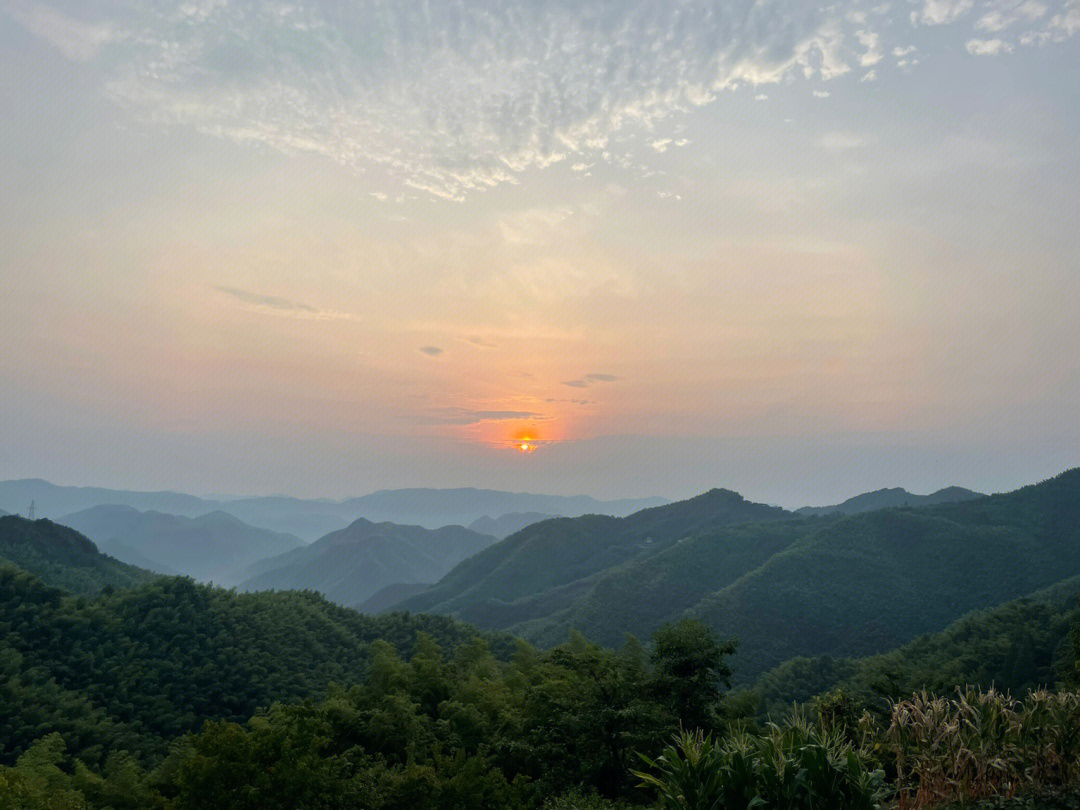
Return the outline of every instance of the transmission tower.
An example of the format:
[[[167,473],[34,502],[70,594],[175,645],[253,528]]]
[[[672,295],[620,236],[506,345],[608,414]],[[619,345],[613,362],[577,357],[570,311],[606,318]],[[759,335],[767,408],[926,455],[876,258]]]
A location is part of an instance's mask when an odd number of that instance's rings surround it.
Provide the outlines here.
[[[32,499],[31,503],[28,508],[27,516],[29,520],[35,520],[36,510],[35,501]]]

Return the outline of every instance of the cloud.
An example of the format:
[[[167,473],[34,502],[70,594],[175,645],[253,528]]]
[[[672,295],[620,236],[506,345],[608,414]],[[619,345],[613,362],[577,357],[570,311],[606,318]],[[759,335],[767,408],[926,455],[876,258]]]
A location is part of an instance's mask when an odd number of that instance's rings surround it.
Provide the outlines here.
[[[469,425],[487,421],[517,421],[524,420],[541,421],[550,419],[545,414],[528,411],[500,410],[475,410],[457,407],[432,409],[422,420],[428,424]]]
[[[1008,6],[991,10],[983,14],[975,25],[975,29],[992,33],[999,33],[1007,29],[1020,20],[1025,20],[1030,24],[1046,15],[1048,8],[1044,3],[1033,0],[1029,1],[1015,7]]]
[[[429,346],[423,346],[419,348],[419,351],[427,355],[432,357],[436,357],[443,354],[443,350],[439,347],[433,346],[427,345]]]
[[[581,378],[562,382],[562,384],[570,387],[579,388],[586,388],[595,383],[602,382],[613,382],[620,379],[617,375],[606,373],[593,372],[585,375]]]
[[[469,336],[462,338],[465,342],[478,347],[490,349],[494,349],[499,348],[497,344],[488,341],[478,336]]]
[[[1080,32],[1080,3],[1073,2],[1064,13],[1054,15],[1048,27],[1048,31],[1056,42]]]
[[[242,303],[253,309],[286,316],[322,320],[346,320],[355,318],[352,314],[322,310],[310,305],[279,297],[266,295],[238,288],[226,286],[214,286],[213,289]]]
[[[976,39],[972,39],[967,42],[965,47],[968,53],[973,55],[988,56],[994,56],[1013,51],[1012,45],[1000,39],[995,38],[986,40]]]
[[[60,12],[40,3],[13,2],[4,5],[4,10],[28,31],[45,40],[55,47],[69,60],[81,62],[91,60],[107,45],[122,42],[130,35],[111,22],[88,23]]]
[[[934,25],[940,25],[952,23],[970,11],[974,4],[974,0],[924,0],[922,8],[911,13],[911,24]]]
[[[274,5],[216,2],[162,4],[117,0],[84,9],[89,20],[77,24],[43,6],[16,6],[15,19],[75,60],[102,54],[100,80],[104,92],[146,126],[182,126],[245,145],[322,155],[361,172],[389,173],[407,186],[448,201],[516,180],[521,173],[572,158],[575,165],[599,160],[615,137],[636,136],[641,147],[671,139],[656,132],[665,122],[740,86],[775,83],[793,75],[834,77],[848,70],[842,21],[833,12],[805,13],[797,0],[744,0],[717,8],[707,0],[682,0],[659,8],[652,0],[576,6],[550,0],[523,3],[492,0],[427,4],[306,0]],[[117,47],[119,31],[135,31]]]
[[[71,60],[89,63],[87,78],[142,127],[182,127],[247,146],[318,155],[441,200],[456,201],[499,185],[519,183],[523,173],[564,163],[579,173],[602,161],[631,171],[677,142],[680,120],[694,107],[715,103],[728,91],[766,95],[762,86],[797,80],[835,80],[858,69],[864,82],[878,77],[874,69],[892,44],[884,41],[912,6],[900,2],[867,8],[853,1],[811,5],[799,0],[686,0],[569,4],[556,0],[478,0],[426,4],[323,0],[268,4],[194,0],[180,4],[124,0],[66,5],[78,15],[65,14],[44,3],[10,0],[2,6],[10,17]],[[1074,0],[984,0],[981,19],[998,26],[1010,18],[1044,22],[1019,40],[1030,45],[1061,41],[1080,31],[1080,8]],[[921,0],[909,17],[916,26],[943,25],[961,19],[974,9],[974,0]]]
[[[819,98],[827,98],[831,96],[830,92],[825,90],[813,90],[812,93],[813,96]]]
[[[864,30],[858,30],[856,34],[857,39],[866,50],[859,58],[859,64],[863,67],[871,67],[881,61],[883,56],[880,46],[880,38],[878,33]]]

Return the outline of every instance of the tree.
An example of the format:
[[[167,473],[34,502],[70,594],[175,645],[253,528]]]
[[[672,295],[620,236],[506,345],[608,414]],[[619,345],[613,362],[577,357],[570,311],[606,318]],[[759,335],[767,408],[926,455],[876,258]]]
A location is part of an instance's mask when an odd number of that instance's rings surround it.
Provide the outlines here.
[[[718,728],[721,720],[720,711],[724,691],[730,687],[731,670],[725,659],[734,654],[737,646],[733,640],[721,642],[708,626],[698,621],[684,619],[661,627],[652,636],[653,687],[659,699],[683,728],[710,731]]]

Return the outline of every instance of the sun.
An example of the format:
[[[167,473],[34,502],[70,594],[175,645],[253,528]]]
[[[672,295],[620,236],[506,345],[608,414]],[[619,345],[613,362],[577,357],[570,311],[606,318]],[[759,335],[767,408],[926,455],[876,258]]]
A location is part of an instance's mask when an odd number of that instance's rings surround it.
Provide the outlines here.
[[[520,453],[527,454],[532,453],[541,444],[534,437],[533,433],[529,432],[519,432],[512,440],[510,444]]]

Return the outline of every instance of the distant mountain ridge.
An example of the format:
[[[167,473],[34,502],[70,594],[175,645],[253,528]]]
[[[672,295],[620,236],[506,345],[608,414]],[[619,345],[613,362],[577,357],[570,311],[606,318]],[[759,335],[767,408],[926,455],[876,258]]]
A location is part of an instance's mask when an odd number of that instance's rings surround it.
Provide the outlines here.
[[[255,527],[291,534],[309,541],[346,526],[361,516],[374,522],[390,522],[434,528],[446,525],[467,525],[486,516],[497,518],[505,514],[529,512],[575,516],[593,513],[624,515],[668,501],[658,497],[604,501],[585,496],[554,496],[471,488],[382,490],[363,496],[339,500],[265,496],[213,499],[169,491],[148,492],[88,487],[59,486],[38,478],[0,481],[0,508],[20,512],[34,499],[40,516],[52,519],[101,505],[126,505],[141,511],[155,511],[186,517],[195,517],[221,510]]]
[[[972,500],[985,495],[965,488],[953,486],[938,490],[928,495],[915,495],[902,488],[886,488],[854,496],[839,504],[819,507],[803,507],[795,511],[799,514],[806,515],[822,515],[837,514],[852,515],[884,508],[897,507],[919,507]]]
[[[516,513],[503,514],[496,518],[486,515],[470,523],[468,528],[483,534],[487,534],[502,539],[533,524],[563,516],[559,515],[534,512]]]
[[[256,563],[250,567],[240,587],[244,590],[315,590],[337,603],[348,606],[361,604],[388,586],[435,582],[460,562],[496,542],[496,538],[477,533],[460,526],[447,526],[432,530],[417,526],[404,526],[388,522],[376,523],[360,518],[344,529],[329,534],[311,544]]]
[[[238,583],[242,569],[256,561],[300,547],[302,543],[297,537],[250,526],[232,515],[219,510],[192,518],[153,511],[140,511],[129,506],[101,505],[65,516],[59,521],[89,536],[104,552],[124,561],[164,574],[180,574],[190,576],[200,581],[229,585]]]

